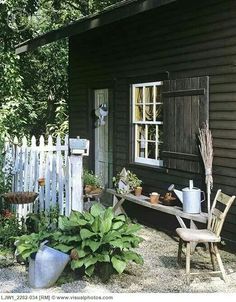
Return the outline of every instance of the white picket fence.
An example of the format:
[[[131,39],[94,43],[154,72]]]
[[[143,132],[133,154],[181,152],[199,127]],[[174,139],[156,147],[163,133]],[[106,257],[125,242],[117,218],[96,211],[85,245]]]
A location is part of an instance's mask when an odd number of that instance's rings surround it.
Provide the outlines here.
[[[6,139],[5,146],[5,166],[9,164],[9,159],[12,159],[12,170],[12,192],[37,192],[39,195],[33,204],[28,204],[16,205],[16,211],[20,217],[25,217],[27,213],[47,210],[51,207],[59,206],[60,214],[68,216],[72,209],[81,211],[83,210],[82,181],[82,156],[69,156],[68,152],[68,136],[65,136],[63,144],[60,135],[56,139],[56,143],[54,146],[52,137],[48,136],[47,145],[42,135],[39,140],[39,145],[36,144],[36,139],[34,135],[29,143],[25,137],[20,141],[15,137],[12,143]],[[39,186],[38,178],[45,178],[45,186]]]

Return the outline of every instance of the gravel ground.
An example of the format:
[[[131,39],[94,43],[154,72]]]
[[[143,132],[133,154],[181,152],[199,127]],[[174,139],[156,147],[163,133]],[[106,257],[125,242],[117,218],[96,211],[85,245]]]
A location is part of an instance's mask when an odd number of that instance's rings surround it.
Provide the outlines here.
[[[140,266],[133,263],[129,264],[125,272],[121,275],[113,275],[108,283],[102,283],[99,278],[95,277],[89,280],[85,277],[81,279],[74,280],[72,276],[70,282],[64,278],[59,279],[58,285],[48,289],[37,290],[29,287],[27,277],[28,275],[25,266],[17,264],[12,265],[12,260],[8,257],[0,256],[0,282],[1,286],[0,293],[87,293],[91,294],[98,293],[102,294],[111,293],[133,293],[137,292],[148,293],[168,293],[173,292],[186,293],[225,292],[236,293],[236,255],[221,249],[221,253],[229,280],[227,285],[217,276],[194,277],[190,285],[186,286],[184,275],[184,268],[179,268],[177,264],[176,259],[178,244],[177,239],[163,232],[146,227],[143,227],[139,234],[145,239],[137,251],[144,257],[144,265]],[[200,267],[211,270],[209,255],[202,247],[197,247],[191,263],[192,267],[192,271],[196,270]]]

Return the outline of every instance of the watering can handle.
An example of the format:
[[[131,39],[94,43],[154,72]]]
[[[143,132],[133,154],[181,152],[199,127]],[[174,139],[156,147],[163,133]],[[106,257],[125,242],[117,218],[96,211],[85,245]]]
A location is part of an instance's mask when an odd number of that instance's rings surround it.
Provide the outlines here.
[[[201,200],[201,202],[205,201],[205,192],[203,191],[200,192],[203,193],[203,200]]]
[[[38,249],[41,249],[50,241],[46,240],[44,241],[40,244],[40,248]]]

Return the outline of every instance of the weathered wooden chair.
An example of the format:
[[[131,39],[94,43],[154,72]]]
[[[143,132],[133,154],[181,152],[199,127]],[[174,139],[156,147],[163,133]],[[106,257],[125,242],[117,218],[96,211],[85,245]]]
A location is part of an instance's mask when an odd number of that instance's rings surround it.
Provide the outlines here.
[[[191,253],[190,248],[190,244],[195,243],[203,243],[208,244],[209,251],[214,271],[208,273],[221,274],[224,281],[227,282],[227,278],[223,264],[218,250],[217,243],[221,241],[220,235],[224,221],[228,211],[234,200],[236,196],[229,196],[221,192],[221,190],[218,190],[214,199],[210,213],[207,229],[195,229],[181,228],[177,228],[176,231],[179,237],[178,262],[181,266],[182,258],[181,259],[183,242],[186,244],[186,271],[187,283],[190,284],[190,275],[197,275],[202,273],[190,273],[190,255]],[[217,260],[220,270],[216,271],[215,259]]]

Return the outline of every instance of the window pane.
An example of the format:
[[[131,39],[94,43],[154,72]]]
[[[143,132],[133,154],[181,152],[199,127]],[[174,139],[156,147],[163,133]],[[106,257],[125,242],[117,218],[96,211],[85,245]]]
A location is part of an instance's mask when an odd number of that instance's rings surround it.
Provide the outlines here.
[[[143,103],[143,87],[136,87],[135,90],[135,104],[139,103]]]
[[[145,141],[145,125],[139,125],[138,128],[138,132],[137,137],[138,139],[143,141],[144,139]]]
[[[135,121],[143,121],[143,105],[136,105],[135,108]]]
[[[145,103],[153,103],[154,99],[154,91],[153,86],[148,86],[146,87],[145,88]]]
[[[152,140],[155,141],[156,139],[156,125],[148,125],[148,140]]]
[[[148,158],[155,159],[155,156],[156,144],[151,142],[148,142]]]
[[[146,105],[145,108],[145,120],[148,121],[153,121],[153,104],[149,105]]]
[[[163,117],[163,104],[156,104],[156,117],[155,115],[156,121],[162,121]]]
[[[145,158],[145,145],[142,141],[138,141],[137,144],[137,156],[140,157]]]
[[[156,102],[161,102],[161,86],[156,86]]]

